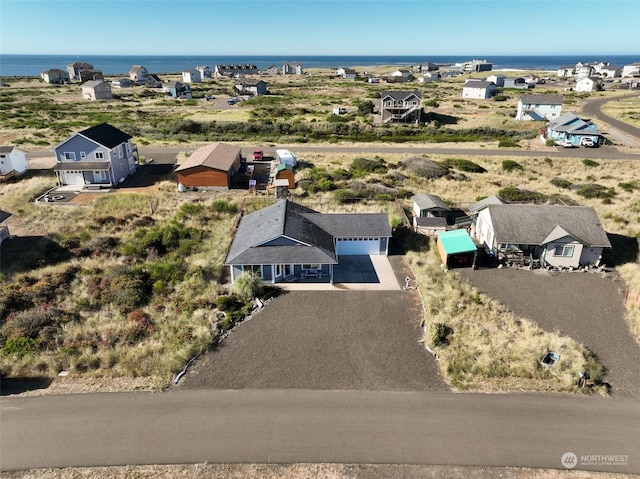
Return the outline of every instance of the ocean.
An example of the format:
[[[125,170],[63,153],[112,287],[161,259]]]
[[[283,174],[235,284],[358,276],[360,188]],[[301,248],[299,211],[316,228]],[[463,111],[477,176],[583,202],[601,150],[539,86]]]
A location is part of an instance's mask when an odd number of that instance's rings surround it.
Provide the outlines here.
[[[640,61],[640,55],[601,55],[511,56],[435,56],[431,55],[397,56],[260,56],[237,55],[183,56],[126,55],[17,55],[0,55],[0,76],[6,77],[25,76],[39,76],[41,72],[53,68],[65,69],[67,64],[79,61],[84,61],[90,63],[107,75],[127,74],[132,65],[144,65],[150,73],[174,73],[201,65],[207,65],[212,68],[217,64],[255,64],[260,70],[272,65],[282,66],[286,62],[301,62],[305,68],[357,67],[386,65],[401,66],[410,66],[428,61],[437,64],[448,65],[475,59],[486,60],[493,63],[493,70],[534,70],[555,71],[563,65],[574,65],[578,62],[608,62],[613,65],[623,66],[627,64]]]

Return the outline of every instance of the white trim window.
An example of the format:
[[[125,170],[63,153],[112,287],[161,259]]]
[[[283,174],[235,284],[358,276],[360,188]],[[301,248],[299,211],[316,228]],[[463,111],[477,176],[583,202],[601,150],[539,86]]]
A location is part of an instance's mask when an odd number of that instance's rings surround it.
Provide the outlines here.
[[[559,245],[555,247],[554,253],[554,257],[573,257],[575,247],[572,245]]]
[[[64,152],[64,156],[65,160],[70,161],[76,161],[76,156],[75,152]]]
[[[93,154],[95,155],[95,159],[100,160],[104,159],[104,152],[102,151],[97,151]]]
[[[81,160],[85,160],[86,158],[86,152],[82,151],[80,153],[80,158]]]
[[[262,269],[261,265],[244,265],[243,267],[243,271],[251,271],[256,274],[259,278],[262,278]]]
[[[321,268],[320,264],[303,264],[302,267],[303,270],[320,270]]]

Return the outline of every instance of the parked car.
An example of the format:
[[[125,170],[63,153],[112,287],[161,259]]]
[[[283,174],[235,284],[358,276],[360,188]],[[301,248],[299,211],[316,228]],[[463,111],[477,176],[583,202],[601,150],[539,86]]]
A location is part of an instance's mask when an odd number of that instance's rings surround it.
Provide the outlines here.
[[[594,142],[592,138],[587,137],[582,139],[581,144],[586,147],[592,147],[590,148],[596,147],[598,146],[597,142]]]
[[[253,153],[253,157],[254,161],[258,161],[263,159],[263,151],[261,150],[255,150]]]
[[[558,142],[556,142],[557,147],[558,146],[562,146],[564,148],[573,148],[574,146],[574,145],[571,141],[571,140],[566,139]]]

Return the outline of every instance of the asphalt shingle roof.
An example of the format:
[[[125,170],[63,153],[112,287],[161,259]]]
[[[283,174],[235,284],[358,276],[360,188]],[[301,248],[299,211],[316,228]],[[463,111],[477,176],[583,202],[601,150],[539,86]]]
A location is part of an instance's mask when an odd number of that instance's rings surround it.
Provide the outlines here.
[[[113,148],[130,140],[132,137],[126,133],[106,123],[103,123],[77,133],[99,144],[108,148]]]
[[[182,171],[199,166],[203,166],[222,171],[229,171],[241,150],[239,147],[223,143],[218,142],[198,148],[195,152],[180,165],[175,171]]]
[[[551,236],[557,236],[557,227],[561,228],[569,235],[589,246],[598,247],[612,247],[608,237],[594,209],[590,207],[576,206],[520,205],[489,205],[488,209],[491,217],[497,243],[516,244],[529,244],[542,245]]]
[[[415,195],[411,198],[414,203],[418,206],[420,210],[427,210],[436,209],[441,210],[450,211],[450,209],[446,203],[439,197],[435,195],[425,194],[418,194],[420,195]]]
[[[543,95],[525,94],[520,97],[520,102],[523,104],[530,104],[553,105],[563,105],[563,95],[552,95],[554,94]]]
[[[406,91],[394,90],[390,90],[381,92],[381,98],[385,98],[387,96],[391,96],[394,100],[399,101],[403,101],[410,97],[414,95],[421,100],[421,92],[416,90],[417,91]]]

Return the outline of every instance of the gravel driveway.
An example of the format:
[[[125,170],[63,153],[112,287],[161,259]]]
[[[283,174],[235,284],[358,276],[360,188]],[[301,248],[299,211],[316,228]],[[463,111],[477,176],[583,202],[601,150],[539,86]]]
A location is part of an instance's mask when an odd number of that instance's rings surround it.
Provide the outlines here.
[[[372,390],[415,391],[447,391],[448,387],[439,375],[437,363],[419,342],[421,311],[417,292],[394,291],[297,291],[285,293],[276,298],[252,319],[237,326],[226,339],[192,366],[176,388],[258,389]]]
[[[640,348],[631,335],[624,317],[625,311],[623,295],[624,284],[614,273],[608,279],[594,273],[563,273],[553,276],[544,271],[530,271],[513,268],[472,270],[468,268],[457,270],[480,291],[501,302],[517,315],[534,321],[547,331],[558,331],[584,344],[606,368],[605,380],[610,384],[612,395],[640,397]]]

